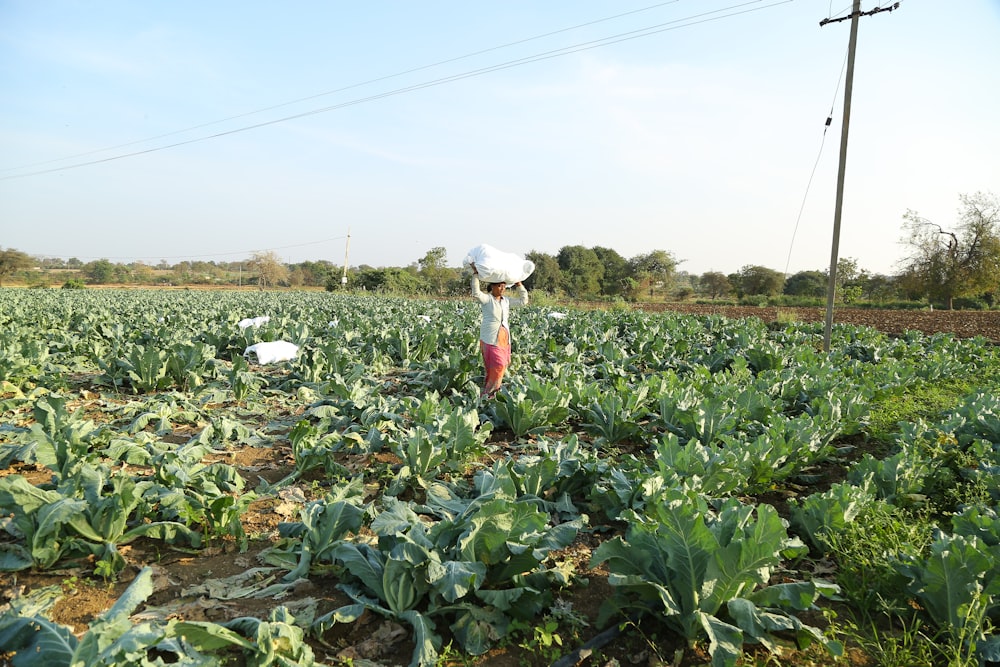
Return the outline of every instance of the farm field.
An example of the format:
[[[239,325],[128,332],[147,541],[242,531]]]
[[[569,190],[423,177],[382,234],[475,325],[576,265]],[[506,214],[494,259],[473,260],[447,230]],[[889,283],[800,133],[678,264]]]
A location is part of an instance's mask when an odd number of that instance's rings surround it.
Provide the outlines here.
[[[1000,585],[1000,358],[995,313],[960,313],[979,328],[909,312],[886,314],[884,332],[836,316],[832,352],[821,353],[822,317],[740,314],[578,310],[531,306],[513,312],[514,361],[502,391],[492,401],[479,401],[478,307],[470,301],[426,301],[307,292],[68,291],[0,289],[0,531],[0,664],[23,665],[668,665],[976,665],[1000,660],[993,622]],[[282,340],[298,347],[294,359],[265,364],[247,348]]]
[[[838,305],[834,310],[834,323],[847,324],[870,327],[889,334],[901,335],[908,331],[917,331],[927,334],[946,332],[960,338],[983,337],[994,342],[1000,342],[1000,311],[952,310],[883,310],[879,309],[842,307]],[[662,304],[645,304],[641,307],[648,312],[668,311],[696,315],[720,315],[731,318],[753,317],[772,322],[783,320],[796,320],[804,322],[825,322],[826,308],[788,307],[719,306],[707,304],[666,303]]]

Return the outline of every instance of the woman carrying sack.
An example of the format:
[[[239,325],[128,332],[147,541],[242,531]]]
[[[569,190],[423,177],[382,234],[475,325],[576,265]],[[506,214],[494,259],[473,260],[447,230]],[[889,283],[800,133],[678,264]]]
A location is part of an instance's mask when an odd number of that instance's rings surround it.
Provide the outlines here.
[[[481,291],[478,270],[475,263],[471,264],[473,274],[471,280],[472,295],[481,304],[482,318],[480,333],[480,346],[484,362],[486,375],[480,398],[491,398],[500,388],[504,374],[510,362],[510,353],[509,312],[511,306],[522,306],[528,303],[528,292],[521,282],[514,283],[517,297],[505,297],[506,282],[489,283],[488,292]]]

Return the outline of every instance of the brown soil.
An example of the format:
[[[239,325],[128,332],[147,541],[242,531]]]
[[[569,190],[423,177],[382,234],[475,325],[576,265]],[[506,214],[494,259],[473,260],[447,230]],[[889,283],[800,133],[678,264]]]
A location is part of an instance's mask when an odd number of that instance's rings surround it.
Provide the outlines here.
[[[908,331],[919,331],[926,334],[950,333],[960,338],[983,337],[993,342],[1000,343],[1000,311],[947,310],[887,310],[837,307],[833,312],[833,323],[868,326],[897,336]],[[637,307],[650,312],[667,311],[698,315],[719,315],[729,318],[756,318],[771,322],[784,321],[825,322],[827,311],[823,308],[732,306],[716,306],[709,304],[655,303],[644,303]]]

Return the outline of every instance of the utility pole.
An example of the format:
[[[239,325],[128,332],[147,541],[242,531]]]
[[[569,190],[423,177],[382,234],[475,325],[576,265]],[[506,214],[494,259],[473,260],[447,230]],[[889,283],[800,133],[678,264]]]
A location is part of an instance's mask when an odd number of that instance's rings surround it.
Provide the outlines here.
[[[842,212],[851,104],[859,19],[863,15],[860,8],[861,0],[853,0],[853,8],[850,16],[851,26],[845,88],[841,143],[834,220],[834,224],[828,286],[827,301],[823,345],[823,352],[829,352],[831,341],[833,316]],[[891,7],[879,8],[863,14],[868,16],[883,11],[891,11],[900,7],[898,2]],[[819,23],[821,27],[827,24],[845,19],[825,19]]]
[[[350,231],[348,228],[347,238],[345,246],[345,256],[343,269],[341,281],[342,289],[346,289],[347,284],[348,280],[347,279],[348,261],[350,238]]]
[[[823,352],[829,352],[831,343],[833,314],[842,212],[850,115],[858,26],[860,15],[860,0],[854,0],[853,4],[844,100],[844,107],[835,209],[833,234],[823,344]]]

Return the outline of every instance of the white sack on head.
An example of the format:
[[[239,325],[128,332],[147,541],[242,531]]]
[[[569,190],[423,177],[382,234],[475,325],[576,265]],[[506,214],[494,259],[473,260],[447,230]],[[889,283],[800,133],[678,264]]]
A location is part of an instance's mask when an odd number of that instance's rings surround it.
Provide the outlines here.
[[[269,316],[259,316],[261,317],[247,318],[242,320],[237,323],[237,326],[241,329],[245,329],[251,326],[257,327],[269,322]]]
[[[487,244],[482,244],[470,250],[465,260],[465,265],[476,264],[480,280],[490,283],[497,282],[504,282],[508,284],[513,284],[527,279],[535,269],[535,263],[515,254],[501,251]]]
[[[247,357],[251,354],[256,354],[258,364],[267,364],[296,359],[298,350],[298,346],[290,342],[284,341],[274,341],[272,342],[263,342],[257,343],[246,348],[243,356]]]

